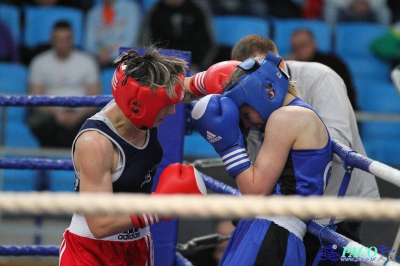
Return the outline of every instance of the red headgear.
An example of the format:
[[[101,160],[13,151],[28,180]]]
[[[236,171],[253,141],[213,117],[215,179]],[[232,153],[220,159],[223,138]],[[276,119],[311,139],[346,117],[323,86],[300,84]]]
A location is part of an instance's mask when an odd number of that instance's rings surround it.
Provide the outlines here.
[[[142,86],[134,79],[128,76],[125,84],[122,84],[125,77],[125,70],[126,66],[122,63],[117,66],[111,81],[112,93],[116,103],[123,112],[126,117],[138,128],[145,130],[153,127],[155,119],[159,111],[166,106],[178,103],[183,99],[184,93],[182,85],[178,83],[175,86],[175,91],[176,97],[172,98],[169,98],[166,93],[165,87],[159,87],[154,90],[147,86]],[[180,74],[180,77],[183,85],[184,76]]]

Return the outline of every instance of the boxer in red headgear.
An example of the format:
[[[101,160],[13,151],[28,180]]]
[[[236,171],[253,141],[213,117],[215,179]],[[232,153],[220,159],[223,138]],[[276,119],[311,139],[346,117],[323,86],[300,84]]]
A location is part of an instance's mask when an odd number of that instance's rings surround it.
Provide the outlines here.
[[[112,83],[112,91],[115,99],[100,111],[85,122],[72,145],[73,162],[76,176],[75,188],[76,192],[115,193],[151,193],[155,174],[163,155],[163,151],[158,139],[158,127],[166,116],[175,112],[175,104],[183,100],[185,92],[191,93],[190,88],[184,89],[184,84],[190,80],[184,81],[184,75],[187,69],[186,63],[183,59],[162,55],[153,47],[147,50],[142,57],[134,49],[126,52],[116,59],[116,68]],[[149,227],[163,218],[156,214],[146,213],[137,213],[130,215],[85,215],[81,213],[74,213],[69,227],[65,231],[60,248],[60,265],[82,265],[82,261],[87,265],[154,265],[153,242]],[[193,166],[178,163],[166,167],[160,176],[159,182],[154,194],[206,194],[206,189],[202,178]]]
[[[165,86],[151,82],[145,85],[140,85],[138,81],[144,78],[139,76],[147,74],[142,72],[135,73],[136,64],[130,65],[122,61],[117,67],[111,82],[112,91],[115,101],[126,117],[138,128],[143,130],[153,128],[157,114],[166,106],[173,105],[182,101],[184,94],[183,89],[184,73],[174,73],[175,75],[170,82],[174,82],[175,85],[169,84],[170,87]],[[164,76],[164,82],[168,82],[167,76]],[[131,71],[131,76],[126,74]],[[153,88],[151,87],[151,83],[154,83]],[[140,62],[141,58],[136,60]]]

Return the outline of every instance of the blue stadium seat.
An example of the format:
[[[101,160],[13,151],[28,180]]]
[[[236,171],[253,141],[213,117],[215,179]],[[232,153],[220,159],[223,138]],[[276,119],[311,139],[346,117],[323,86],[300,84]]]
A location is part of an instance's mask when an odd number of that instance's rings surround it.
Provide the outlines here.
[[[370,158],[392,166],[400,166],[400,122],[378,121],[359,121],[360,132],[367,154]],[[370,79],[356,80],[355,85],[357,92],[359,106],[361,110],[359,111],[384,114],[396,114],[400,115],[400,97],[393,84],[388,81],[379,81],[373,75]]]
[[[383,81],[388,81],[390,77],[390,68],[389,64],[377,58],[370,49],[370,45],[372,40],[388,31],[388,27],[381,24],[364,22],[340,22],[336,28],[335,35],[334,50],[348,65],[354,79],[363,79],[374,76],[375,79],[379,79]]]
[[[24,122],[16,121],[8,121],[5,126],[6,127],[5,131],[5,146],[9,147],[32,148],[39,148],[39,143],[35,136],[32,133],[29,128]]]
[[[284,56],[291,52],[290,41],[291,36],[294,31],[301,28],[305,28],[310,30],[313,34],[318,46],[319,50],[323,52],[332,52],[332,33],[330,28],[325,22],[317,20],[291,19],[272,19],[273,31],[273,39],[277,47],[280,54]]]
[[[38,45],[49,43],[53,27],[56,22],[60,20],[65,20],[69,21],[73,29],[74,35],[74,44],[78,47],[82,47],[83,41],[83,33],[84,15],[83,11],[77,8],[59,6],[55,7],[45,7],[27,6],[24,10],[25,25],[24,30],[24,45],[31,49]]]
[[[12,106],[8,107],[1,108],[0,113],[5,112],[6,123],[7,122],[11,121],[16,122],[20,122],[22,123],[26,121],[27,113],[26,108],[17,106],[18,107],[10,107]]]
[[[368,157],[372,159],[391,166],[398,168],[400,167],[400,142],[399,138],[395,139],[363,139],[363,143],[367,153]]]
[[[28,90],[28,71],[27,66],[20,64],[11,63],[5,62],[0,62],[0,94],[27,94]]]
[[[102,94],[106,95],[110,95],[112,94],[111,89],[111,80],[115,70],[115,68],[106,68],[101,71],[101,80],[102,90]]]
[[[400,96],[397,91],[393,84],[389,81],[384,81],[378,80],[373,76],[371,76],[370,79],[355,79],[355,86],[357,93],[357,100],[359,104],[360,109],[365,112],[384,113],[400,114]]]
[[[16,44],[20,44],[21,40],[21,26],[20,19],[21,13],[19,8],[15,6],[4,4],[0,4],[0,20],[9,28],[12,35],[14,39]]]
[[[50,170],[49,170],[48,173],[50,178],[49,183],[49,190],[53,192],[73,192],[74,188],[75,176],[73,171]]]
[[[342,22],[338,24],[335,33],[334,49],[337,54],[343,57],[350,56],[356,57],[357,56],[373,56],[373,55],[369,47],[372,40],[383,34],[387,32],[388,27],[384,25],[376,23],[358,22]]]
[[[7,95],[24,95],[28,93],[28,70],[26,66],[18,64],[4,62],[0,62],[0,94]],[[20,123],[24,124],[26,108],[24,107],[0,107],[0,113],[3,117],[3,112],[5,112],[5,121],[0,121],[1,127],[6,127],[6,131],[5,142],[14,145],[18,142],[24,141],[24,139],[18,132],[15,136],[14,130],[18,131],[13,124],[9,129],[7,123],[12,122],[15,124]],[[29,143],[29,146],[37,146],[37,142],[28,137],[26,141]],[[5,124],[1,123],[5,122]],[[30,130],[28,133],[30,134]]]
[[[352,76],[353,80],[362,79],[360,80],[366,79],[370,79],[372,76],[375,80],[379,80],[383,82],[388,82],[390,79],[390,73],[391,69],[389,65],[385,62],[375,57],[369,56],[346,56],[341,58],[346,64]]]
[[[6,191],[10,191],[25,192],[35,190],[35,186],[36,182],[35,178],[36,176],[36,170],[28,170],[6,169],[0,169],[0,176],[2,176],[2,184],[0,184],[1,190]]]
[[[213,19],[213,23],[215,28],[217,43],[223,46],[232,47],[242,38],[247,35],[252,34],[256,34],[264,36],[269,38],[270,32],[270,25],[269,21],[259,18],[247,16],[232,15],[228,16],[216,15]]]

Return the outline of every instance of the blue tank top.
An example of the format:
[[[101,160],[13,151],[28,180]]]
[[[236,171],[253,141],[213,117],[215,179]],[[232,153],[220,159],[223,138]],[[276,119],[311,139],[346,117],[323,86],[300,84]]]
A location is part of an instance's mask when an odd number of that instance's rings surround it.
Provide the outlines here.
[[[288,157],[285,167],[276,185],[272,194],[291,195],[299,195],[303,196],[314,195],[322,195],[328,183],[331,173],[333,155],[332,146],[332,142],[328,131],[328,141],[326,146],[320,149],[300,150],[291,150]],[[314,111],[318,115],[312,107],[299,98],[295,98],[292,102],[289,103],[289,106],[300,106]]]
[[[87,120],[82,126],[77,136],[78,136],[83,132],[89,130],[96,130],[108,138],[118,148],[120,158],[122,155],[122,164],[123,170],[119,177],[115,180],[113,180],[113,193],[121,192],[150,193],[153,185],[155,175],[158,165],[161,161],[163,156],[163,151],[157,135],[159,129],[155,128],[148,130],[147,143],[142,147],[136,147],[124,139],[102,119],[94,119],[95,116]],[[75,191],[79,191],[79,179],[76,177]]]

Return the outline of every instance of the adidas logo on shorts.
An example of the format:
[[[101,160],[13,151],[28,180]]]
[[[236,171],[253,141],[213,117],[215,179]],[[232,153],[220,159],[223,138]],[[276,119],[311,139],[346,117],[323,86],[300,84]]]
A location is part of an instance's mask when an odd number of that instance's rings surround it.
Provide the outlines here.
[[[222,137],[220,136],[218,136],[208,131],[207,132],[207,139],[209,143],[213,143],[222,139]]]

